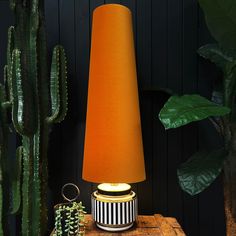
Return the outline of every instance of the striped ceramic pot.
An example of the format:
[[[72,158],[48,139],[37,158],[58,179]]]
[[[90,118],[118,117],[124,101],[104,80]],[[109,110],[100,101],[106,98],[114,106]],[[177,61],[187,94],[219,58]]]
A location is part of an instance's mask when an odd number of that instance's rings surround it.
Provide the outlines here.
[[[137,199],[136,194],[132,191],[128,194],[119,196],[115,196],[105,195],[98,192],[100,191],[95,191],[92,195],[92,214],[95,221],[98,227],[108,231],[122,231],[128,229],[132,226],[135,221],[137,217]]]

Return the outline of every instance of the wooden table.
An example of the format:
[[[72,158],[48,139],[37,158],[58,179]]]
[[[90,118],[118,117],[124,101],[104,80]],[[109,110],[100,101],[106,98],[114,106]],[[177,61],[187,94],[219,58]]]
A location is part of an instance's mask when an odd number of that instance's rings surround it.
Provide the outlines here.
[[[86,227],[86,232],[85,236],[123,236],[127,235],[140,236],[144,236],[148,235],[157,236],[186,236],[181,227],[175,218],[167,217],[163,217],[162,215],[156,214],[155,215],[147,216],[139,215],[136,224],[130,229],[129,230],[117,233],[112,233],[101,230],[97,228],[92,219],[91,215],[86,215],[87,226]]]

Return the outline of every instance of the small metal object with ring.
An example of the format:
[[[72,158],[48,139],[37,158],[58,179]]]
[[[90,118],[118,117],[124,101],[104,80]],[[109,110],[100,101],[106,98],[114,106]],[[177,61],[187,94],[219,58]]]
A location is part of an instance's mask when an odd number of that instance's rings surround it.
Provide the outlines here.
[[[64,199],[65,200],[69,202],[72,202],[77,200],[80,194],[80,191],[78,187],[76,187],[78,186],[72,183],[68,183],[66,184],[62,187],[61,194]],[[77,192],[77,194],[74,198],[70,198],[66,197],[64,192],[66,187],[67,187],[70,186],[74,188],[75,188],[76,192]]]

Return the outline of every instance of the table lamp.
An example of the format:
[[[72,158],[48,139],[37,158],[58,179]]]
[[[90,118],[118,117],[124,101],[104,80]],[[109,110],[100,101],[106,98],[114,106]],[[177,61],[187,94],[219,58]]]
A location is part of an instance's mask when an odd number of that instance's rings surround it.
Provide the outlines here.
[[[83,167],[82,178],[87,181],[95,183],[100,183],[96,191],[91,195],[92,203],[92,215],[98,227],[108,231],[120,231],[128,229],[132,226],[137,216],[137,197],[128,183],[135,183],[145,180],[145,172],[139,105],[134,44],[132,26],[132,16],[130,11],[127,7],[117,4],[106,4],[94,9],[93,15],[89,78],[87,110]]]

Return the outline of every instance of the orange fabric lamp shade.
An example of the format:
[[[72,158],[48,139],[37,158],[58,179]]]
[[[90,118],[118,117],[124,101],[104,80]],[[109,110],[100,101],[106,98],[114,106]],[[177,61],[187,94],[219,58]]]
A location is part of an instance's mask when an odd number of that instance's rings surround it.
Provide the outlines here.
[[[84,180],[97,183],[130,183],[139,182],[145,180],[145,173],[143,149],[140,117],[138,95],[134,44],[132,26],[132,18],[130,10],[122,5],[114,4],[107,4],[96,8],[93,14],[92,35],[90,61],[89,81],[85,139],[83,169],[82,176]]]

